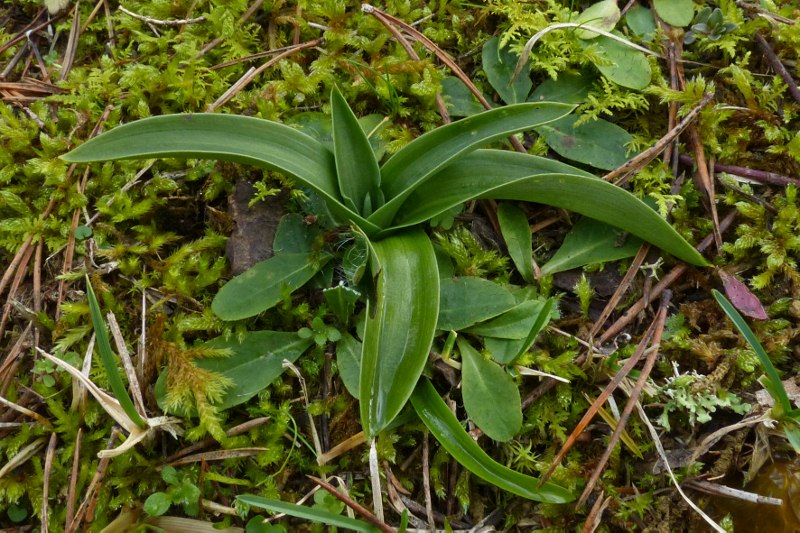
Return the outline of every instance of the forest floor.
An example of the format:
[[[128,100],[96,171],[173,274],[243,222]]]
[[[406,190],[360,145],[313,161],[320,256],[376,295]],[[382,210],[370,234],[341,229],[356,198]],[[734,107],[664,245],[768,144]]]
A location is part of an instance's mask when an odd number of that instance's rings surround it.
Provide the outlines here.
[[[340,1],[189,0],[63,1],[0,1],[0,531],[323,531],[326,516],[350,517],[364,532],[396,528],[487,531],[793,531],[800,528],[800,387],[800,274],[796,268],[800,245],[800,4],[797,0],[580,2],[557,0],[463,2],[391,0],[373,8]],[[551,481],[571,495],[567,504],[524,497],[462,466],[463,457],[444,448],[409,407],[368,446],[357,399],[362,331],[370,291],[360,281],[368,255],[357,230],[336,223],[318,194],[280,172],[198,158],[126,160],[71,165],[60,156],[121,124],[172,113],[240,114],[287,124],[332,147],[331,93],[338,86],[382,162],[425,133],[484,110],[529,101],[558,101],[576,107],[571,115],[489,144],[559,161],[624,188],[648,204],[708,260],[709,266],[693,266],[613,228],[549,205],[517,201],[473,200],[445,210],[422,226],[434,244],[442,279],[488,284],[485,300],[463,304],[467,316],[501,295],[514,305],[437,331],[424,374],[493,465]],[[318,260],[310,284],[282,287],[270,307],[226,321],[212,302],[231,279],[310,235]],[[494,316],[535,303],[542,317],[539,335],[512,336],[508,314],[503,337]],[[114,398],[90,389],[95,385],[122,401],[113,382],[121,375],[148,430],[127,423]],[[109,368],[88,296],[92,286],[110,333],[115,363]],[[305,505],[306,515],[270,517],[258,498]],[[263,333],[252,368],[230,353]],[[723,293],[746,318],[731,321]],[[523,217],[522,235],[505,223]],[[466,372],[474,364],[483,389]],[[531,57],[514,76],[520,54]],[[213,141],[223,148],[230,139],[222,133]]]

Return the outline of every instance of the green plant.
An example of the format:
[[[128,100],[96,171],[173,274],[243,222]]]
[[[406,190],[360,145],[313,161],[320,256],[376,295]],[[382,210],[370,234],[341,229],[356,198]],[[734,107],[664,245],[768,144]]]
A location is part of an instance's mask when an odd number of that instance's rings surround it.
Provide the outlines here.
[[[785,436],[796,452],[800,453],[800,408],[793,408],[786,390],[778,372],[755,334],[741,315],[730,301],[723,294],[716,290],[712,290],[712,294],[725,313],[754,351],[766,374],[759,380],[775,402],[771,412],[773,419],[779,422]]]
[[[434,130],[416,139],[380,165],[358,120],[336,88],[331,95],[333,150],[295,129],[277,123],[242,116],[207,114],[158,116],[122,126],[89,141],[62,157],[71,163],[117,159],[165,157],[208,158],[245,163],[283,172],[318,193],[337,222],[348,225],[367,243],[373,295],[368,301],[361,354],[360,390],[362,427],[370,440],[390,425],[411,397],[419,415],[444,444],[456,427],[442,420],[443,410],[430,407],[437,397],[425,380],[417,386],[431,347],[439,315],[439,272],[432,242],[419,225],[465,201],[482,198],[534,201],[575,211],[630,232],[693,264],[704,265],[703,257],[649,207],[625,191],[566,164],[534,156],[498,150],[476,150],[481,145],[564,117],[573,106],[548,102],[525,103],[492,110]],[[211,308],[225,321],[254,316],[278,303],[285,286],[295,290],[313,277],[327,261],[327,255],[312,246],[280,253],[230,281],[216,296]],[[517,483],[506,483],[508,490],[531,498],[554,502],[569,501],[571,494],[557,486],[546,484],[539,489],[532,477],[529,489],[516,489]],[[462,446],[453,455],[481,478],[490,475],[495,467],[487,455],[469,455]],[[469,438],[461,427],[460,440]]]
[[[166,513],[172,505],[182,505],[185,513],[190,516],[197,516],[199,510],[198,504],[201,493],[200,489],[185,475],[179,476],[177,471],[174,467],[167,465],[161,470],[161,477],[168,486],[167,492],[153,492],[145,501],[143,507],[144,511],[151,516],[160,516]]]
[[[712,41],[716,41],[722,38],[726,34],[730,33],[738,27],[736,23],[725,22],[722,11],[718,8],[712,9],[706,5],[697,14],[695,18],[695,24],[693,24],[690,31],[686,33],[684,40],[684,44],[690,44],[696,40],[698,35],[702,35]]]

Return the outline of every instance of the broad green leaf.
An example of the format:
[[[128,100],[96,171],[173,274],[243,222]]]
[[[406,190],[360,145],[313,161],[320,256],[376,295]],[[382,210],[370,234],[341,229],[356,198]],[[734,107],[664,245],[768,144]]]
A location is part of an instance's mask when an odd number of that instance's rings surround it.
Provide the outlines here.
[[[536,132],[540,134],[548,145],[557,153],[565,158],[605,170],[612,170],[624,164],[632,154],[627,147],[635,140],[627,131],[612,123],[602,119],[591,120],[576,127],[575,124],[579,118],[573,114],[550,123],[536,128]]]
[[[401,410],[412,393],[427,360],[434,334],[439,307],[439,279],[433,247],[427,235],[420,230],[412,230],[372,243],[373,261],[372,270],[376,279],[376,297],[368,311],[362,349],[360,385],[360,403],[362,427],[369,440],[389,424]]]
[[[616,0],[603,0],[590,6],[582,12],[575,20],[576,23],[600,29],[609,32],[613,29],[621,17],[621,13]],[[579,29],[575,31],[577,38],[584,39],[592,39],[600,35],[588,29]]]
[[[694,17],[694,4],[693,0],[653,0],[652,4],[657,14],[663,21],[673,26],[680,27],[684,27],[689,25]]]
[[[755,334],[742,316],[728,299],[721,293],[715,289],[712,289],[712,294],[722,309],[751,347],[759,360],[764,369],[768,381],[765,385],[773,399],[779,404],[783,414],[787,414],[791,412],[792,408],[790,400],[781,380],[778,372],[772,363],[768,355],[759,341]]]
[[[314,343],[313,339],[303,339],[293,332],[263,331],[250,331],[240,339],[234,336],[229,339],[218,337],[205,343],[201,347],[215,349],[227,349],[232,354],[228,357],[213,357],[197,359],[193,362],[197,367],[215,372],[229,379],[233,385],[225,391],[222,400],[214,405],[221,410],[226,409],[245,402],[268,386],[283,373],[283,360],[294,362]]]
[[[320,523],[355,531],[362,533],[381,533],[378,528],[366,522],[320,509],[277,500],[273,500],[253,495],[246,494],[237,496],[237,500],[249,506],[264,509],[276,513],[281,513],[308,520],[314,523]]]
[[[76,163],[122,159],[177,158],[194,158],[220,160],[243,163],[281,172],[308,186],[324,198],[333,215],[345,222],[351,221],[369,233],[378,229],[341,203],[333,154],[315,139],[291,127],[266,120],[243,116],[208,113],[196,113],[152,117],[122,125],[88,141],[61,157],[65,161]]]
[[[536,202],[570,210],[620,228],[689,263],[705,266],[707,261],[652,209],[633,195],[624,190],[568,165],[530,155],[498,150],[481,150],[463,157],[437,174],[434,179],[415,190],[404,205],[397,227],[419,223],[453,206],[475,198],[507,199]]]
[[[589,93],[594,80],[594,76],[584,72],[582,73],[570,73],[562,74],[556,79],[547,79],[535,88],[529,97],[529,101],[534,102],[550,101],[571,104],[579,104],[585,101]]]
[[[645,89],[649,84],[652,76],[652,71],[649,63],[643,52],[632,48],[623,43],[604,36],[601,36],[591,42],[597,44],[597,52],[608,60],[611,64],[597,64],[596,66],[601,73],[611,81],[621,86],[637,90]]]
[[[534,278],[532,255],[532,236],[527,217],[523,211],[517,207],[507,203],[501,203],[498,208],[497,213],[502,235],[506,243],[510,257],[523,279],[527,282],[533,284]]]
[[[489,280],[477,277],[464,276],[459,278],[443,279],[440,285],[440,300],[437,329],[447,331],[458,331],[501,314],[515,306],[516,302],[512,294],[504,287]]]
[[[87,275],[86,280],[87,296],[92,324],[100,357],[104,367],[109,384],[118,402],[125,413],[136,426],[143,429],[149,426],[137,411],[122,379],[110,342],[106,325],[98,302],[89,279]]]
[[[380,179],[380,169],[368,139],[357,119],[338,89],[334,87],[331,96],[333,140],[339,190],[345,205],[355,212],[367,216],[371,214],[372,208],[378,208],[383,201],[379,193]],[[363,210],[368,201],[371,207],[368,213]]]
[[[498,441],[505,442],[511,439],[520,431],[522,424],[521,398],[515,382],[497,363],[486,359],[460,336],[457,341],[462,360],[462,395],[465,410],[474,423],[489,437]]]
[[[627,236],[618,229],[590,218],[583,217],[579,220],[566,236],[562,245],[549,261],[541,267],[542,274],[552,274],[591,264],[602,263],[621,259],[635,255],[642,242],[638,238]]]
[[[270,308],[282,300],[285,289],[291,292],[301,287],[313,277],[330,258],[324,255],[313,259],[309,253],[289,253],[276,255],[255,265],[245,272],[235,277],[222,287],[212,302],[212,311],[223,320],[237,320],[254,316]]]
[[[501,98],[507,104],[515,104],[525,102],[532,87],[532,83],[529,76],[527,65],[519,76],[514,77],[515,68],[519,57],[507,48],[499,49],[500,37],[494,37],[486,41],[482,49],[482,61],[483,69],[489,82]]]
[[[360,395],[360,375],[361,363],[362,343],[350,334],[345,332],[340,341],[336,343],[336,361],[340,376],[347,390],[354,398],[359,399]]]
[[[317,140],[332,152],[334,152],[332,119],[330,115],[317,111],[297,113],[288,119],[287,123]],[[378,114],[370,114],[359,118],[358,123],[368,138],[376,159],[380,160],[385,152],[386,142],[378,134],[386,123],[385,117]]]
[[[426,379],[421,379],[411,398],[411,403],[422,421],[448,453],[473,474],[505,491],[531,500],[552,503],[567,503],[574,500],[574,495],[565,488],[547,481],[540,488],[538,479],[512,470],[494,461],[466,432],[458,420],[439,396],[432,384]]]
[[[652,41],[655,35],[657,28],[653,14],[651,10],[641,5],[634,5],[626,14],[625,19],[628,26],[636,35],[647,41]]]
[[[486,110],[461,80],[454,76],[446,76],[441,80],[442,91],[441,93],[445,101],[448,111],[452,117],[464,117],[474,115]]]
[[[382,186],[387,203],[368,218],[374,225],[384,228],[388,226],[404,200],[414,189],[427,180],[437,171],[445,167],[460,156],[490,142],[501,139],[513,133],[532,129],[536,126],[558,119],[571,111],[573,106],[558,103],[545,102],[516,104],[484,112],[435,129],[419,137],[404,147],[386,162],[381,168]]]
[[[319,236],[320,232],[319,228],[310,226],[306,224],[303,216],[296,213],[292,213],[283,216],[277,226],[273,243],[273,252],[277,255],[296,253],[294,254],[304,253],[308,254],[313,250],[314,242]]]

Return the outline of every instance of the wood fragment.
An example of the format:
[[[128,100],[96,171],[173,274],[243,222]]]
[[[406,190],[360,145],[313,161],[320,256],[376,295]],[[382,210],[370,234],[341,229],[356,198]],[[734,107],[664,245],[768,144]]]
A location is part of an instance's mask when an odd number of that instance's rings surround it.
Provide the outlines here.
[[[800,103],[800,89],[792,76],[788,71],[766,39],[760,33],[756,32],[754,36],[756,42],[759,46],[764,54],[764,56],[772,67],[787,85],[790,94],[797,103]]]
[[[179,26],[204,22],[207,18],[203,16],[193,18],[164,20],[138,14],[127,9],[120,5],[117,9],[120,11],[131,17],[150,25],[173,26]]]
[[[94,475],[86,491],[84,498],[73,519],[66,530],[66,533],[70,533],[76,531],[83,522],[86,517],[88,522],[93,522],[93,514],[96,503],[96,498],[108,467],[111,458],[105,457],[100,459]],[[113,448],[120,433],[120,429],[114,425],[111,435],[106,444],[106,451]]]
[[[800,186],[800,179],[795,178],[771,172],[743,167],[734,165],[715,163],[714,170],[715,173],[726,173],[737,176],[754,180],[765,184],[781,186],[791,185]],[[680,162],[687,165],[695,165],[694,159],[687,155],[680,155]]]
[[[259,447],[245,447],[247,448],[228,449],[204,452],[186,456],[168,463],[167,464],[171,466],[180,466],[193,463],[212,461],[219,461],[228,459],[254,456],[269,450],[267,448]]]
[[[76,437],[72,468],[69,480],[69,487],[67,495],[67,501],[65,523],[65,532],[74,519],[77,487],[78,478],[80,473],[80,455],[82,440],[82,429],[79,426]]]
[[[208,446],[214,445],[217,441],[209,437],[180,450],[165,459],[164,462],[169,464],[185,456],[196,452]],[[225,432],[227,437],[233,437],[239,435],[264,424],[271,420],[271,417],[260,417],[248,421],[231,428]]]
[[[785,502],[780,498],[762,496],[758,494],[711,482],[697,479],[698,480],[690,480],[683,482],[684,486],[709,494],[757,504],[781,506]]]

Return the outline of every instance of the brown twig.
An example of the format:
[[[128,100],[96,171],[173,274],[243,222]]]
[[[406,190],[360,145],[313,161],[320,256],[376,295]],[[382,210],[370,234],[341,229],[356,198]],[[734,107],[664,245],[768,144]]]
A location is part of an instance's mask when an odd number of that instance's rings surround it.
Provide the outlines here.
[[[614,337],[646,307],[643,297],[635,303],[613,324],[605,331],[597,341],[600,344],[604,344]],[[667,288],[671,286],[689,267],[685,264],[681,264],[675,267],[660,280],[653,288],[651,294],[651,298],[656,298]],[[720,231],[725,232],[730,226],[737,215],[737,211],[731,211],[720,223]],[[714,242],[714,238],[713,233],[707,236],[695,247],[698,251],[703,252]]]
[[[429,458],[429,435],[427,431],[425,431],[423,437],[422,449],[423,491],[425,506],[425,511],[429,529],[435,529],[435,523],[432,503],[430,481]]]
[[[17,43],[26,39],[28,35],[38,31],[46,27],[66,15],[66,12],[62,12],[47,20],[41,23],[37,24],[36,23],[46,11],[45,9],[41,9],[37,14],[29,25],[24,28],[14,37],[7,42],[0,46],[0,54],[2,54]]]
[[[76,3],[73,9],[73,21],[67,43],[64,57],[62,61],[62,68],[59,77],[60,81],[66,80],[72,68],[76,53],[79,39],[81,34],[79,2]]]
[[[75,448],[73,458],[73,462],[68,491],[65,524],[65,532],[74,519],[78,477],[80,472],[80,455],[82,440],[82,428],[79,427],[76,435]]]
[[[444,63],[458,79],[462,81],[483,106],[487,110],[492,109],[491,105],[472,81],[449,55],[440,48],[431,40],[415,28],[403,21],[369,4],[362,4],[362,11],[375,17],[385,26],[393,25],[405,31],[424,46]],[[527,153],[527,151],[519,140],[512,135],[509,140],[515,149],[522,153]]]
[[[645,332],[634,353],[606,386],[589,408],[571,433],[553,460],[550,467],[543,476],[539,484],[540,488],[546,482],[573,446],[605,402],[613,393],[622,381],[636,365],[644,354],[647,347],[654,335],[655,323]]]
[[[631,392],[615,429],[603,454],[577,503],[577,507],[582,507],[593,490],[624,431],[627,421],[635,406],[656,361],[667,317],[667,311],[672,295],[671,291],[667,289],[663,294],[658,313],[654,322],[654,330],[649,354]]]
[[[596,500],[591,509],[587,517],[581,530],[581,533],[593,533],[601,523],[601,518],[604,511],[608,506],[611,500],[611,496],[606,497],[601,493]]]
[[[722,246],[722,239],[716,205],[716,199],[713,175],[709,170],[709,165],[706,160],[704,148],[696,126],[693,124],[689,126],[688,131],[690,142],[693,148],[697,165],[699,187],[705,194],[712,220],[713,226],[713,233],[717,249],[720,250]]]
[[[800,187],[800,179],[795,178],[771,172],[743,167],[739,166],[715,163],[714,173],[719,173],[723,172],[737,176],[754,180],[766,184],[781,186],[792,184]],[[684,164],[691,165],[695,164],[694,160],[688,155],[680,155],[680,162]]]
[[[310,475],[306,476],[319,486],[323,488],[331,494],[364,518],[364,519],[378,528],[385,533],[394,533],[395,529],[379,519],[371,512],[365,508],[348,496],[344,494],[327,482],[319,478]]]
[[[706,94],[702,99],[699,104],[686,115],[683,120],[668,132],[661,138],[650,148],[642,152],[616,169],[603,176],[602,179],[609,181],[619,178],[614,184],[621,185],[625,183],[630,176],[645,166],[654,159],[691,124],[697,117],[702,109],[712,101],[714,95]]]
[[[53,462],[55,454],[57,441],[57,435],[54,431],[51,435],[48,446],[46,451],[43,475],[43,486],[41,514],[41,529],[42,533],[47,533],[49,529],[49,498],[50,478],[52,471]]]
[[[70,533],[77,530],[86,515],[90,523],[92,521],[94,508],[96,504],[96,497],[101,485],[111,459],[107,457],[99,460],[98,466],[92,479],[86,491],[83,501],[79,507],[72,521],[66,529],[66,533]],[[120,429],[115,425],[106,445],[106,449],[112,449],[115,445],[117,438],[120,433]]]
[[[780,59],[766,40],[760,33],[755,33],[755,38],[756,42],[762,50],[765,57],[776,72],[777,72],[787,85],[789,92],[797,103],[800,103],[800,90],[797,84]]]
[[[182,449],[163,460],[165,464],[169,464],[183,457],[196,452],[208,446],[212,445],[217,442],[212,438],[207,438],[192,445]],[[239,435],[268,422],[272,418],[268,417],[259,417],[236,426],[226,431],[226,436],[231,437]]]
[[[215,101],[207,107],[207,111],[211,112],[215,111],[226,103],[231,99],[261,73],[275,64],[279,61],[299,51],[316,46],[321,43],[323,39],[319,38],[296,46],[289,47],[283,52],[274,57],[257,68],[252,68],[236,82]]]
[[[609,299],[600,315],[593,325],[588,335],[589,343],[593,340],[595,335],[599,332],[618,304],[629,287],[642,264],[650,249],[650,245],[645,243],[641,245],[630,265],[625,275],[612,295]]]

